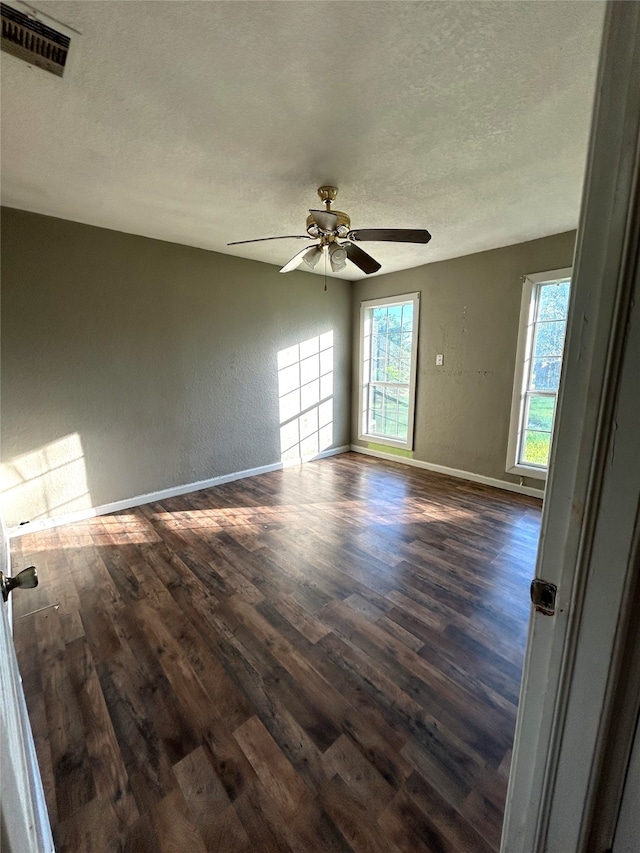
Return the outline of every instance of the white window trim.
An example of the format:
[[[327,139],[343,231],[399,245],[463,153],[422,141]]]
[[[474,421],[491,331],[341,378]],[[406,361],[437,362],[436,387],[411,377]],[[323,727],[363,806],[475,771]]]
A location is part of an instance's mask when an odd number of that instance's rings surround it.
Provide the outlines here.
[[[358,376],[359,398],[358,433],[359,440],[409,450],[413,450],[417,365],[417,356],[419,321],[420,291],[406,294],[364,301],[361,303],[359,333],[360,337],[359,350],[359,372]],[[367,384],[364,377],[365,313],[370,308],[381,305],[393,306],[413,301],[413,326],[410,375],[409,384],[409,401],[407,431],[407,442],[386,437],[378,434],[370,434],[366,432],[367,394]]]
[[[526,275],[524,279],[521,304],[515,368],[506,465],[506,472],[537,479],[546,480],[548,467],[525,465],[517,461],[522,433],[522,411],[525,399],[526,355],[531,345],[535,307],[532,303],[532,293],[535,286],[572,277],[572,268],[561,269]]]

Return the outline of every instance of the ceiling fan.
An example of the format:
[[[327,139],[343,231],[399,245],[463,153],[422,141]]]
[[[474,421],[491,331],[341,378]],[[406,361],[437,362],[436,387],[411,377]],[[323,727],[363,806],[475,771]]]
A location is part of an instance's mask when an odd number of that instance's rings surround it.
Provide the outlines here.
[[[303,263],[312,270],[323,255],[328,256],[333,272],[338,272],[345,268],[348,259],[367,275],[382,269],[379,263],[355,243],[367,241],[377,241],[419,243],[426,244],[432,237],[426,229],[365,229],[351,230],[349,216],[343,212],[331,209],[331,203],[336,199],[338,188],[331,186],[323,186],[318,189],[318,195],[325,206],[324,210],[310,210],[306,225],[307,235],[288,235],[230,242],[226,245],[232,245],[281,239],[318,239],[317,243],[311,247],[307,246],[295,255],[280,269],[280,273],[286,273],[298,267]]]

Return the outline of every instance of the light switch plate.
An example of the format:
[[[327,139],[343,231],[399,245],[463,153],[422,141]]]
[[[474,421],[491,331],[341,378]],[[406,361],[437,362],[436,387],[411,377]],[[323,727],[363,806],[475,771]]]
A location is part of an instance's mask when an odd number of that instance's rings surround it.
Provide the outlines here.
[[[436,357],[436,366],[443,366],[444,360],[444,355],[442,354],[437,354]]]

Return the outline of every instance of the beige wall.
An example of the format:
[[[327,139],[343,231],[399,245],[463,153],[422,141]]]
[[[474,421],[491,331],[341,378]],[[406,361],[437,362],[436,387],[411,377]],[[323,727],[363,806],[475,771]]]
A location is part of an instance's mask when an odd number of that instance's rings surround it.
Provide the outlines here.
[[[5,208],[2,212],[2,479],[4,509],[8,525],[70,512],[281,461],[283,454],[279,398],[292,373],[279,372],[278,354],[297,345],[333,333],[333,388],[322,411],[322,424],[331,410],[331,426],[315,434],[313,401],[301,427],[308,440],[300,449],[290,437],[298,422],[288,414],[287,455],[348,444],[350,435],[357,439],[357,362],[359,301],[420,290],[421,312],[414,458],[506,481],[518,481],[504,472],[522,279],[523,274],[571,266],[575,232],[568,233],[349,284],[332,279],[325,294],[321,277],[300,272],[283,275],[269,265]],[[444,368],[435,368],[435,353],[444,353]]]
[[[519,482],[519,478],[505,473],[505,467],[523,275],[531,273],[568,267],[572,264],[575,231],[357,282],[353,291],[354,354],[352,414],[352,434],[357,440],[359,317],[360,301],[418,291],[421,295],[414,459],[511,482]],[[444,367],[435,367],[436,353],[444,353]],[[525,479],[525,485],[540,487],[540,481]]]
[[[332,279],[325,294],[322,277],[297,271],[283,276],[274,266],[5,208],[2,213],[2,453],[5,515],[8,525],[72,511],[281,461],[278,353],[300,343],[333,332],[333,352],[324,354],[323,365],[333,356],[333,386],[323,413],[333,411],[332,426],[322,432],[321,445],[342,446],[350,441],[351,284]],[[309,399],[305,431],[313,433],[313,401]],[[313,450],[312,433],[302,451]]]

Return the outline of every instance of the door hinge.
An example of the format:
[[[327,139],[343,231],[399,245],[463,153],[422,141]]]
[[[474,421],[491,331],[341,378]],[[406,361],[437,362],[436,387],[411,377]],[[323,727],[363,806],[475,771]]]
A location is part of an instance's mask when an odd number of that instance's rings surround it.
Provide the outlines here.
[[[534,578],[531,583],[530,593],[532,604],[534,605],[536,612],[551,616],[555,614],[557,587],[555,584],[540,579]]]

